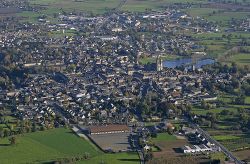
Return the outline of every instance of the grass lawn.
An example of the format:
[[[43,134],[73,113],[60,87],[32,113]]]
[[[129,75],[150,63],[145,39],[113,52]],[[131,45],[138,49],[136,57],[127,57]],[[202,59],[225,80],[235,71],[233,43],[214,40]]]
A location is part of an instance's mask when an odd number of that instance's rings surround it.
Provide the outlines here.
[[[161,122],[144,122],[144,125],[147,126],[153,126],[159,124]]]
[[[139,164],[140,162],[139,158],[137,153],[119,153],[115,154],[102,154],[95,157],[91,159],[90,160],[77,162],[77,164],[98,164],[102,162],[106,164]]]
[[[152,138],[152,141],[155,142],[168,141],[172,141],[176,140],[176,137],[173,135],[171,135],[167,133],[158,133],[156,138]]]
[[[76,136],[68,129],[60,128],[61,129],[56,129],[40,132],[31,133],[20,136],[17,137],[17,144],[12,146],[8,145],[9,143],[7,138],[0,140],[0,154],[1,164],[18,163],[28,163],[41,162],[50,161],[54,159],[68,157],[81,154],[88,152],[90,155],[90,157],[95,157],[101,152],[93,146],[87,141]]]

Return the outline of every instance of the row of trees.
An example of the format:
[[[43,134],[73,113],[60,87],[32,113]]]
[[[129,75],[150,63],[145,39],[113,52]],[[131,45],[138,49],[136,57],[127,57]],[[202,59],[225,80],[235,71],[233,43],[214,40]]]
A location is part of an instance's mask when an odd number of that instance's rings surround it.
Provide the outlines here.
[[[83,154],[81,154],[77,156],[73,157],[66,158],[60,159],[57,160],[52,163],[56,164],[62,164],[75,163],[79,161],[87,160],[90,159],[91,155],[90,157],[90,153],[86,152]],[[102,162],[103,161],[99,162],[102,163]]]

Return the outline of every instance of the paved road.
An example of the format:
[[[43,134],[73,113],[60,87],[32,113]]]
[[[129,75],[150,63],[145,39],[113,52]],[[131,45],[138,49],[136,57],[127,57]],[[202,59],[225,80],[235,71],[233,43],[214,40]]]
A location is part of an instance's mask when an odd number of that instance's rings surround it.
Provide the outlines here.
[[[191,127],[192,125],[196,130],[197,128],[197,131],[203,135],[206,139],[212,143],[213,143],[218,147],[220,148],[223,153],[237,164],[243,164],[243,162],[236,158],[230,151],[217,141],[212,138],[209,134],[198,126],[198,125],[191,123]]]

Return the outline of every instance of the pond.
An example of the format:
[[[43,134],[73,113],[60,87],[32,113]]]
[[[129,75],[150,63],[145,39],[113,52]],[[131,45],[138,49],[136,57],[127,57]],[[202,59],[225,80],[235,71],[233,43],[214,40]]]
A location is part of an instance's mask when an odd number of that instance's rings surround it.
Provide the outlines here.
[[[180,58],[182,59],[171,60],[167,60],[163,62],[163,66],[169,68],[175,68],[181,66],[187,66],[187,67],[191,65],[193,62],[192,58]],[[201,59],[197,60],[194,64],[196,68],[201,68],[202,66],[211,64],[215,63],[215,60],[213,59]]]

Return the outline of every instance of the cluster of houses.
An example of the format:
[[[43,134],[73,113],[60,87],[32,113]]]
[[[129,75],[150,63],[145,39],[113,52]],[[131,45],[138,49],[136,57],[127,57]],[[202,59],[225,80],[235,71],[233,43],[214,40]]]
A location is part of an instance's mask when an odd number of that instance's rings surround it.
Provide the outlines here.
[[[229,22],[230,26],[229,27],[225,29],[225,31],[230,32],[249,32],[250,30],[250,20],[249,18],[245,18],[241,20],[236,21],[238,20],[231,20],[230,24]]]
[[[199,132],[196,130],[192,128],[185,127],[183,128],[182,129],[182,133],[187,137],[189,142],[190,142],[190,145],[186,145],[180,148],[183,153],[186,154],[196,154],[210,152],[219,151],[219,148],[215,146],[215,144],[211,142]]]

